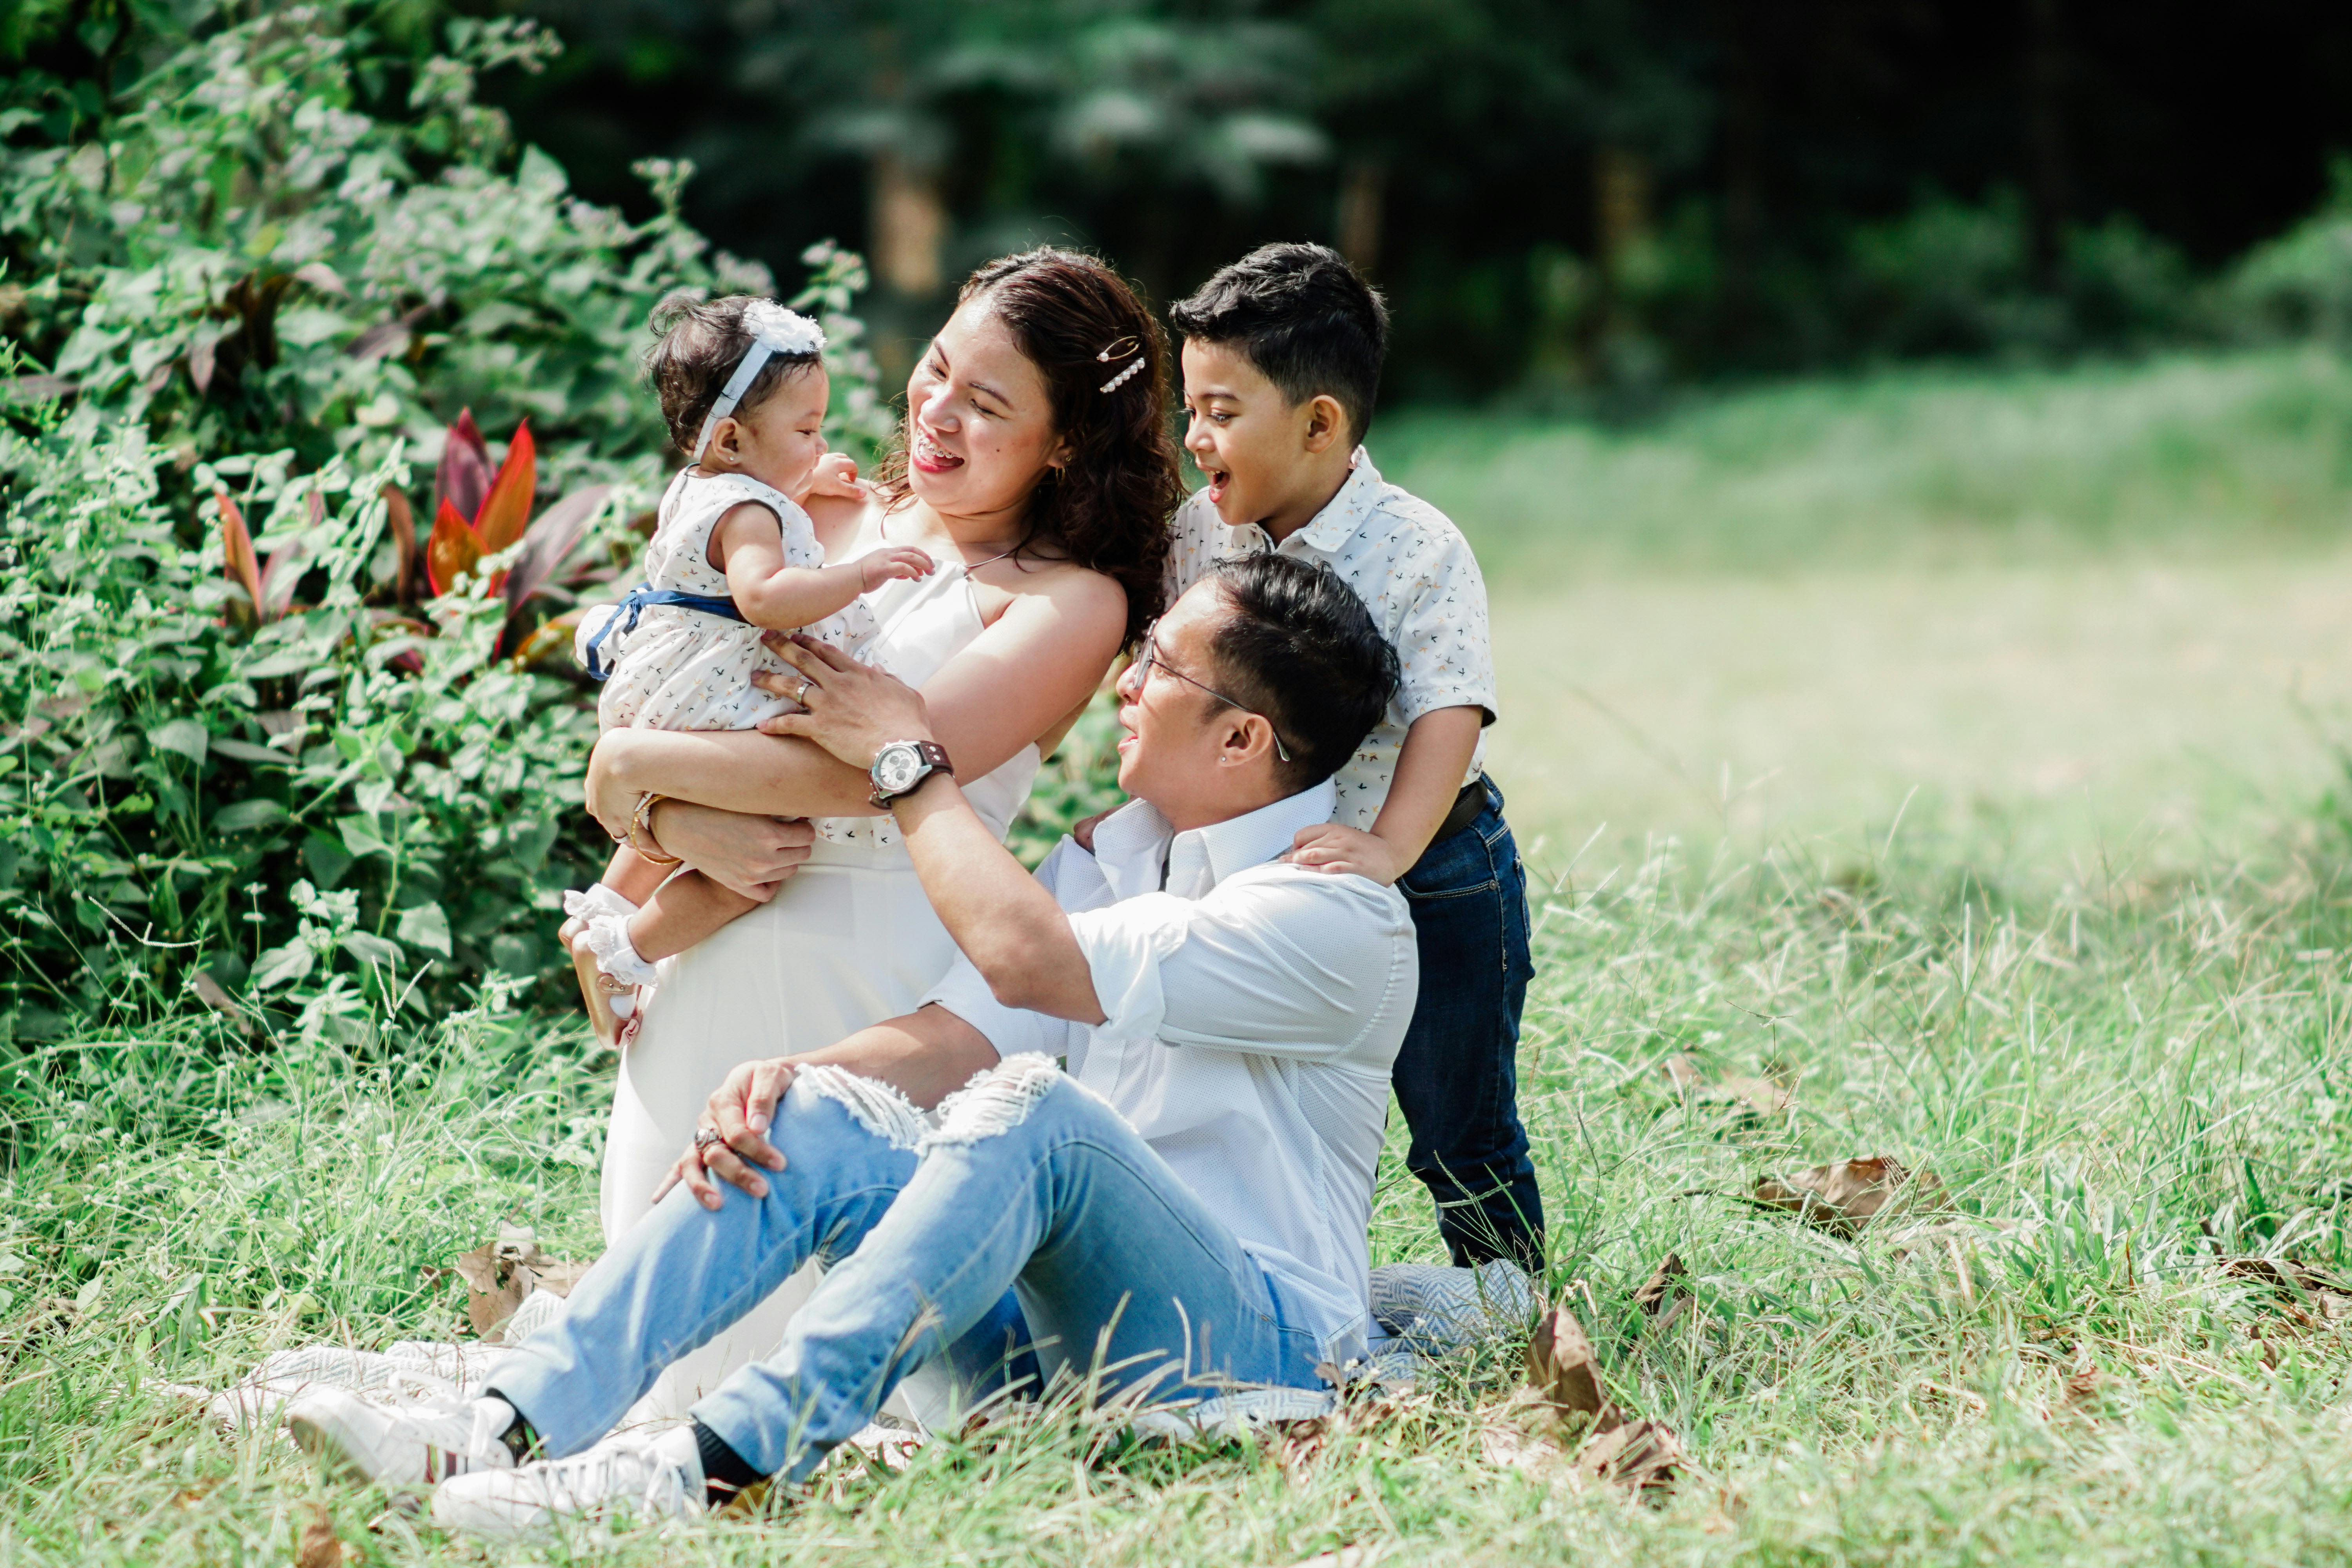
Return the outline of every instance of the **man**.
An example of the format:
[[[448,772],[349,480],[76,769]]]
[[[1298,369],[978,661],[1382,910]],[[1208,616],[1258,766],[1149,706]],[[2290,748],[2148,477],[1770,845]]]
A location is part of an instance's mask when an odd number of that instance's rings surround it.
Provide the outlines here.
[[[562,1317],[499,1363],[486,1396],[454,1409],[383,1410],[338,1392],[310,1395],[288,1412],[297,1439],[390,1483],[440,1479],[435,1517],[456,1527],[506,1532],[616,1507],[690,1515],[767,1476],[804,1477],[918,1366],[941,1359],[967,1388],[1076,1373],[1139,1397],[1188,1397],[1237,1383],[1316,1386],[1318,1365],[1365,1352],[1370,1206],[1392,1060],[1414,1004],[1418,969],[1411,914],[1391,888],[1281,863],[1298,829],[1330,818],[1333,773],[1360,746],[1394,692],[1398,662],[1360,600],[1328,570],[1273,555],[1222,566],[1171,607],[1120,682],[1120,781],[1134,802],[1097,826],[1092,853],[1066,841],[1031,879],[962,799],[915,691],[815,645],[789,645],[783,689],[809,708],[792,729],[872,772],[928,893],[963,956],[919,1009],[805,1057],[746,1065],[719,1089],[665,1200],[579,1283]],[[814,1256],[830,1268],[771,1357],[740,1370],[697,1406],[689,1427],[656,1437],[604,1435],[668,1363],[726,1327]]]

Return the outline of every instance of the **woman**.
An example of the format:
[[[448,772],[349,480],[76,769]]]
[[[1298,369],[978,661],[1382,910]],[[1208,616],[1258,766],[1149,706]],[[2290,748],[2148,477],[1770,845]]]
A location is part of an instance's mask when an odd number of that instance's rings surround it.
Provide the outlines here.
[[[866,503],[812,499],[810,510],[829,560],[847,560],[887,543],[925,549],[940,565],[929,578],[889,584],[868,597],[879,621],[877,662],[924,691],[960,781],[1001,835],[1024,803],[1040,758],[1086,705],[1115,656],[1158,613],[1171,514],[1183,492],[1167,416],[1166,345],[1133,291],[1098,261],[1044,248],[992,262],[974,272],[910,378],[900,440]],[[815,1048],[914,1005],[954,954],[863,774],[806,742],[753,733],[614,730],[598,742],[589,774],[589,807],[616,835],[639,823],[662,850],[766,904],[665,965],[622,1062],[602,1177],[602,1218],[608,1242],[643,1215],[710,1093],[740,1061]],[[806,1287],[796,1281],[721,1340],[672,1369],[641,1412],[672,1413],[775,1340]]]

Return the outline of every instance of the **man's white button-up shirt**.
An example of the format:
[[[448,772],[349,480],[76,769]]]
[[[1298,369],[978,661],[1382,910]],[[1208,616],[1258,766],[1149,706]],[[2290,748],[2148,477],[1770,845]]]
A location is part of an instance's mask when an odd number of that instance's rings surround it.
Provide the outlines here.
[[[1496,710],[1496,685],[1489,644],[1487,599],[1479,567],[1468,542],[1439,509],[1384,479],[1360,447],[1348,480],[1313,520],[1276,545],[1262,527],[1225,525],[1203,489],[1186,500],[1175,516],[1167,584],[1171,603],[1219,562],[1271,551],[1329,567],[1357,593],[1400,658],[1402,684],[1381,721],[1337,776],[1337,821],[1369,831],[1384,804],[1406,732],[1424,713],[1456,706],[1480,708],[1490,724]],[[1464,782],[1476,779],[1484,763],[1483,734]]]
[[[1069,1075],[1107,1100],[1234,1233],[1270,1277],[1291,1321],[1315,1329],[1325,1358],[1341,1364],[1367,1353],[1370,1209],[1394,1059],[1414,1006],[1418,977],[1414,927],[1402,894],[1360,877],[1316,872],[1279,862],[1298,829],[1331,819],[1335,791],[1328,782],[1234,819],[1178,834],[1150,804],[1136,800],[1097,826],[1093,855],[1066,838],[1036,873],[1068,914],[1107,1021],[1092,1027],[1003,1005],[966,959],[926,996],[976,1027],[1003,1056],[1033,1051],[1063,1058]]]

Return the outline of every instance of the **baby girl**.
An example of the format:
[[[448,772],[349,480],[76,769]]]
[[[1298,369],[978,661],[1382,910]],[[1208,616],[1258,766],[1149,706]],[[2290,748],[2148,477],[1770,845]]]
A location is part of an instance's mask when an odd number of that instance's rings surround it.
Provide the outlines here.
[[[858,495],[855,464],[825,450],[822,426],[830,391],[816,324],[769,300],[736,296],[712,300],[672,299],[656,310],[652,325],[660,336],[645,361],[674,443],[692,458],[665,493],[646,559],[646,582],[617,604],[594,610],[579,626],[574,650],[604,688],[598,709],[601,726],[740,731],[797,705],[751,684],[754,670],[785,668],[760,642],[764,630],[802,631],[856,654],[874,637],[874,616],[858,596],[891,579],[927,576],[934,564],[923,551],[892,546],[828,567],[802,500],[814,491]],[[596,886],[566,895],[564,936],[599,1033],[610,1040],[635,1009],[635,987],[654,981],[653,961],[686,950],[754,906],[752,901],[657,854],[634,828]]]

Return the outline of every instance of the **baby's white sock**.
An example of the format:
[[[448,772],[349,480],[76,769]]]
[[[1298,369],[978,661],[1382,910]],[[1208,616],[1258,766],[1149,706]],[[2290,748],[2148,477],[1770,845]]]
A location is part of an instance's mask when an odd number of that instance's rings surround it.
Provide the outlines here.
[[[657,970],[638,953],[628,935],[627,922],[640,908],[604,883],[592,886],[585,893],[567,891],[562,901],[566,914],[584,921],[587,939],[601,972],[627,986],[653,984],[658,978]],[[614,1015],[625,1017],[635,1011],[635,997],[625,994],[612,998]]]

